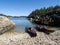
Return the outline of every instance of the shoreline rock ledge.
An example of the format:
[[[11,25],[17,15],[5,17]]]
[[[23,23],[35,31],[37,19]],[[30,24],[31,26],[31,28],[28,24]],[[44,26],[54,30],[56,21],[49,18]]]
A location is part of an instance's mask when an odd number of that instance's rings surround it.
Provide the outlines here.
[[[4,16],[0,16],[0,34],[1,34],[15,27],[15,23],[14,23],[6,17]]]

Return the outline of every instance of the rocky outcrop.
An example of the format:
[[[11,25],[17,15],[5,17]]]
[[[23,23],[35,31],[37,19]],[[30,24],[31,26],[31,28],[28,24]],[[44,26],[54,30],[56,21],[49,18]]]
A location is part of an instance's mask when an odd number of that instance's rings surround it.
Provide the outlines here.
[[[5,32],[9,30],[10,29],[14,28],[15,24],[16,23],[14,23],[6,17],[2,16],[0,16],[0,34]]]
[[[40,12],[40,10],[36,10],[32,12],[28,17],[28,18],[32,18],[33,19],[33,23],[34,22],[37,24],[47,25],[52,26],[60,26],[60,10],[55,10],[57,11],[53,10],[55,11],[50,11],[43,13]],[[43,9],[42,12],[44,12]]]

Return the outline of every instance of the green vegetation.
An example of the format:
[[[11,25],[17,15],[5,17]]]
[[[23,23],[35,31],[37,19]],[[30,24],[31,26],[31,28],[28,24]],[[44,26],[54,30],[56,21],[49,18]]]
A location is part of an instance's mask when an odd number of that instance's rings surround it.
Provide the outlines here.
[[[5,16],[7,15],[1,14],[0,15],[1,16]]]
[[[22,18],[20,17],[26,18],[28,16],[9,16],[2,14],[0,14],[0,16],[4,16],[9,18],[13,17],[11,18]]]
[[[9,18],[13,16],[9,16],[2,14],[0,14],[0,16],[4,16]]]
[[[35,22],[39,22],[39,24],[43,24],[55,26],[60,26],[60,6],[56,5],[56,6],[53,7],[53,6],[46,8],[45,7],[40,9],[36,9],[34,12],[33,10],[31,14],[30,12],[30,16],[29,14],[28,18],[32,18],[35,19]],[[36,21],[37,20],[39,21]]]

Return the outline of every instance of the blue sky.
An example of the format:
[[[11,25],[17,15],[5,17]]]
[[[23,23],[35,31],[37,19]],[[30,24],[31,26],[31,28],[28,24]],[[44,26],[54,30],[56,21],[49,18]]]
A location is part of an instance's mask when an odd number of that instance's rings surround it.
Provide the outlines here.
[[[60,5],[60,0],[0,0],[0,13],[7,15],[16,16],[28,16],[33,10],[38,9],[45,7],[53,6],[58,5]]]

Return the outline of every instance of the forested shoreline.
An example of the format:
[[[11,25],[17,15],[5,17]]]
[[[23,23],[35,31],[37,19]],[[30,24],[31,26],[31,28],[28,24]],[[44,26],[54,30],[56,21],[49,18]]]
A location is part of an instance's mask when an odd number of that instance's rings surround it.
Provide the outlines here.
[[[40,9],[35,9],[37,10],[32,11],[28,17],[29,18],[36,19],[34,21],[36,22],[37,19],[39,22],[39,24],[44,24],[54,26],[60,26],[60,6],[58,5],[54,6],[53,6],[46,8],[45,7]]]

